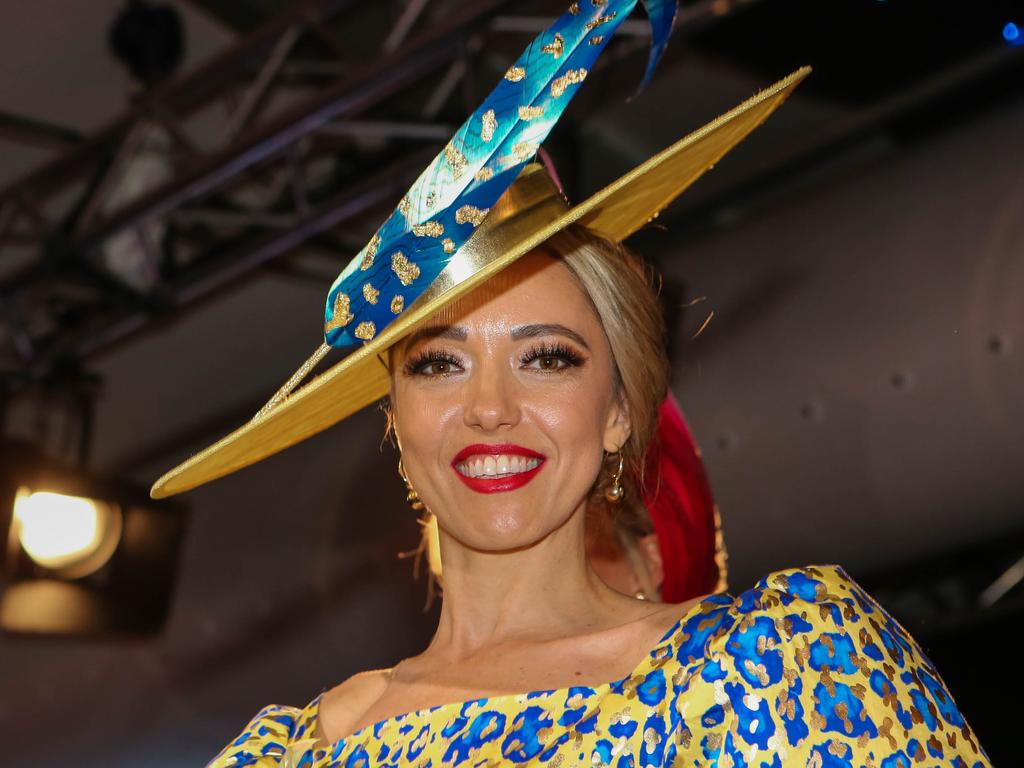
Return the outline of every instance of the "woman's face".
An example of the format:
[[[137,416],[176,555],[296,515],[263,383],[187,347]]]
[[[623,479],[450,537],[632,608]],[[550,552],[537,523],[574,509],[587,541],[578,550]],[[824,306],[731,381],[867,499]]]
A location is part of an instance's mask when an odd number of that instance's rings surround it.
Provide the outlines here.
[[[615,391],[614,366],[607,338],[590,302],[569,270],[558,260],[534,251],[449,307],[396,349],[392,359],[392,406],[406,473],[423,502],[437,517],[441,530],[466,546],[481,551],[495,552],[531,546],[562,526],[585,505],[587,494],[601,469],[603,451],[616,452],[629,435],[628,417]]]

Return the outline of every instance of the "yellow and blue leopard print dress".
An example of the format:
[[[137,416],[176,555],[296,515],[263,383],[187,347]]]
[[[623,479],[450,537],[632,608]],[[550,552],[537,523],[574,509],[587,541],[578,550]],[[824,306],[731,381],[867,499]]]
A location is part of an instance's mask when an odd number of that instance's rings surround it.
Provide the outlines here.
[[[816,566],[771,573],[738,597],[720,593],[706,598],[689,610],[627,678],[594,687],[580,686],[447,704],[394,717],[366,727],[326,748],[314,735],[320,695],[303,708],[268,706],[207,767],[366,768],[410,766],[432,768],[519,765],[556,768],[603,766],[619,768],[712,766],[716,767],[907,768],[919,766],[990,767],[989,760],[930,662],[907,632],[837,566]]]

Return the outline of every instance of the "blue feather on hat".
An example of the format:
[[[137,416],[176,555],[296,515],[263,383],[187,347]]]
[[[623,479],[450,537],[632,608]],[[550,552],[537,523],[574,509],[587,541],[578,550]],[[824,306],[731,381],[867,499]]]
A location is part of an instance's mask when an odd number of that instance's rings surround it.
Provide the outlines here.
[[[325,316],[325,340],[331,347],[346,347],[372,339],[428,287],[469,237],[537,150],[563,112],[612,35],[633,10],[638,0],[580,0],[532,42],[478,109],[464,123],[441,153],[430,163],[375,235],[338,277],[329,291]],[[641,88],[648,81],[665,48],[675,16],[676,0],[642,0],[652,27],[652,49]]]

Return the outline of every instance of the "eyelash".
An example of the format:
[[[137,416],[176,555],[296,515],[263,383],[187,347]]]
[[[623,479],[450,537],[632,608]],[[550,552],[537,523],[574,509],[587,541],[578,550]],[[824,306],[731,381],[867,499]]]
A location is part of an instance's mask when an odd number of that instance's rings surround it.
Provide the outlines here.
[[[448,351],[437,349],[426,349],[416,354],[407,361],[403,367],[404,373],[409,376],[443,376],[449,373],[429,373],[427,369],[431,366],[441,363],[462,368],[462,360]],[[541,344],[523,353],[520,357],[520,365],[525,366],[541,358],[549,357],[564,361],[566,367],[577,367],[585,363],[585,358],[579,353],[566,345],[558,343],[551,344]],[[553,373],[560,369],[540,369],[547,373]]]
[[[583,356],[566,345],[558,343],[552,344],[542,344],[524,353],[520,358],[520,365],[526,365],[538,359],[546,357],[552,357],[564,361],[568,367],[577,367],[584,362]]]

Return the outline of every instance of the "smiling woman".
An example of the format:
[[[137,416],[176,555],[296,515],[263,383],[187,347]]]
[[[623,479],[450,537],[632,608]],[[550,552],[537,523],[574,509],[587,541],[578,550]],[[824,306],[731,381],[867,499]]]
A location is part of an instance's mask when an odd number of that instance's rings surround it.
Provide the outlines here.
[[[610,348],[597,314],[566,265],[540,252],[533,252],[449,307],[438,322],[401,349],[393,377],[392,404],[395,428],[409,480],[427,507],[438,515],[443,562],[449,567],[446,587],[454,573],[449,536],[481,552],[531,547],[562,526],[583,507],[602,463],[602,453],[616,454],[630,435],[627,409],[619,394]]]
[[[597,575],[588,546],[588,522],[634,505],[664,524],[658,541],[687,539],[686,514],[711,510],[707,495],[687,479],[699,461],[667,393],[664,330],[649,270],[618,244],[659,212],[771,113],[807,73],[800,71],[662,152],[581,204],[571,208],[543,166],[525,165],[634,1],[573,3],[569,12],[538,38],[416,183],[371,241],[344,270],[328,294],[324,345],[251,422],[157,481],[156,496],[184,490],[261,459],[388,395],[409,490],[436,520],[443,572],[443,597],[437,630],[427,649],[391,668],[359,674],[314,697],[304,708],[268,706],[209,764],[214,768],[251,765],[309,768],[526,764],[558,766],[832,766],[988,765],[988,759],[931,664],[908,634],[837,566],[813,566],[771,573],[738,597],[690,591],[681,602],[654,603],[614,589]],[[295,389],[329,346],[363,345],[303,388]],[[671,23],[671,3],[648,1],[657,57]],[[663,487],[677,488],[680,514],[665,528]],[[696,547],[691,566],[706,576],[712,550]]]

